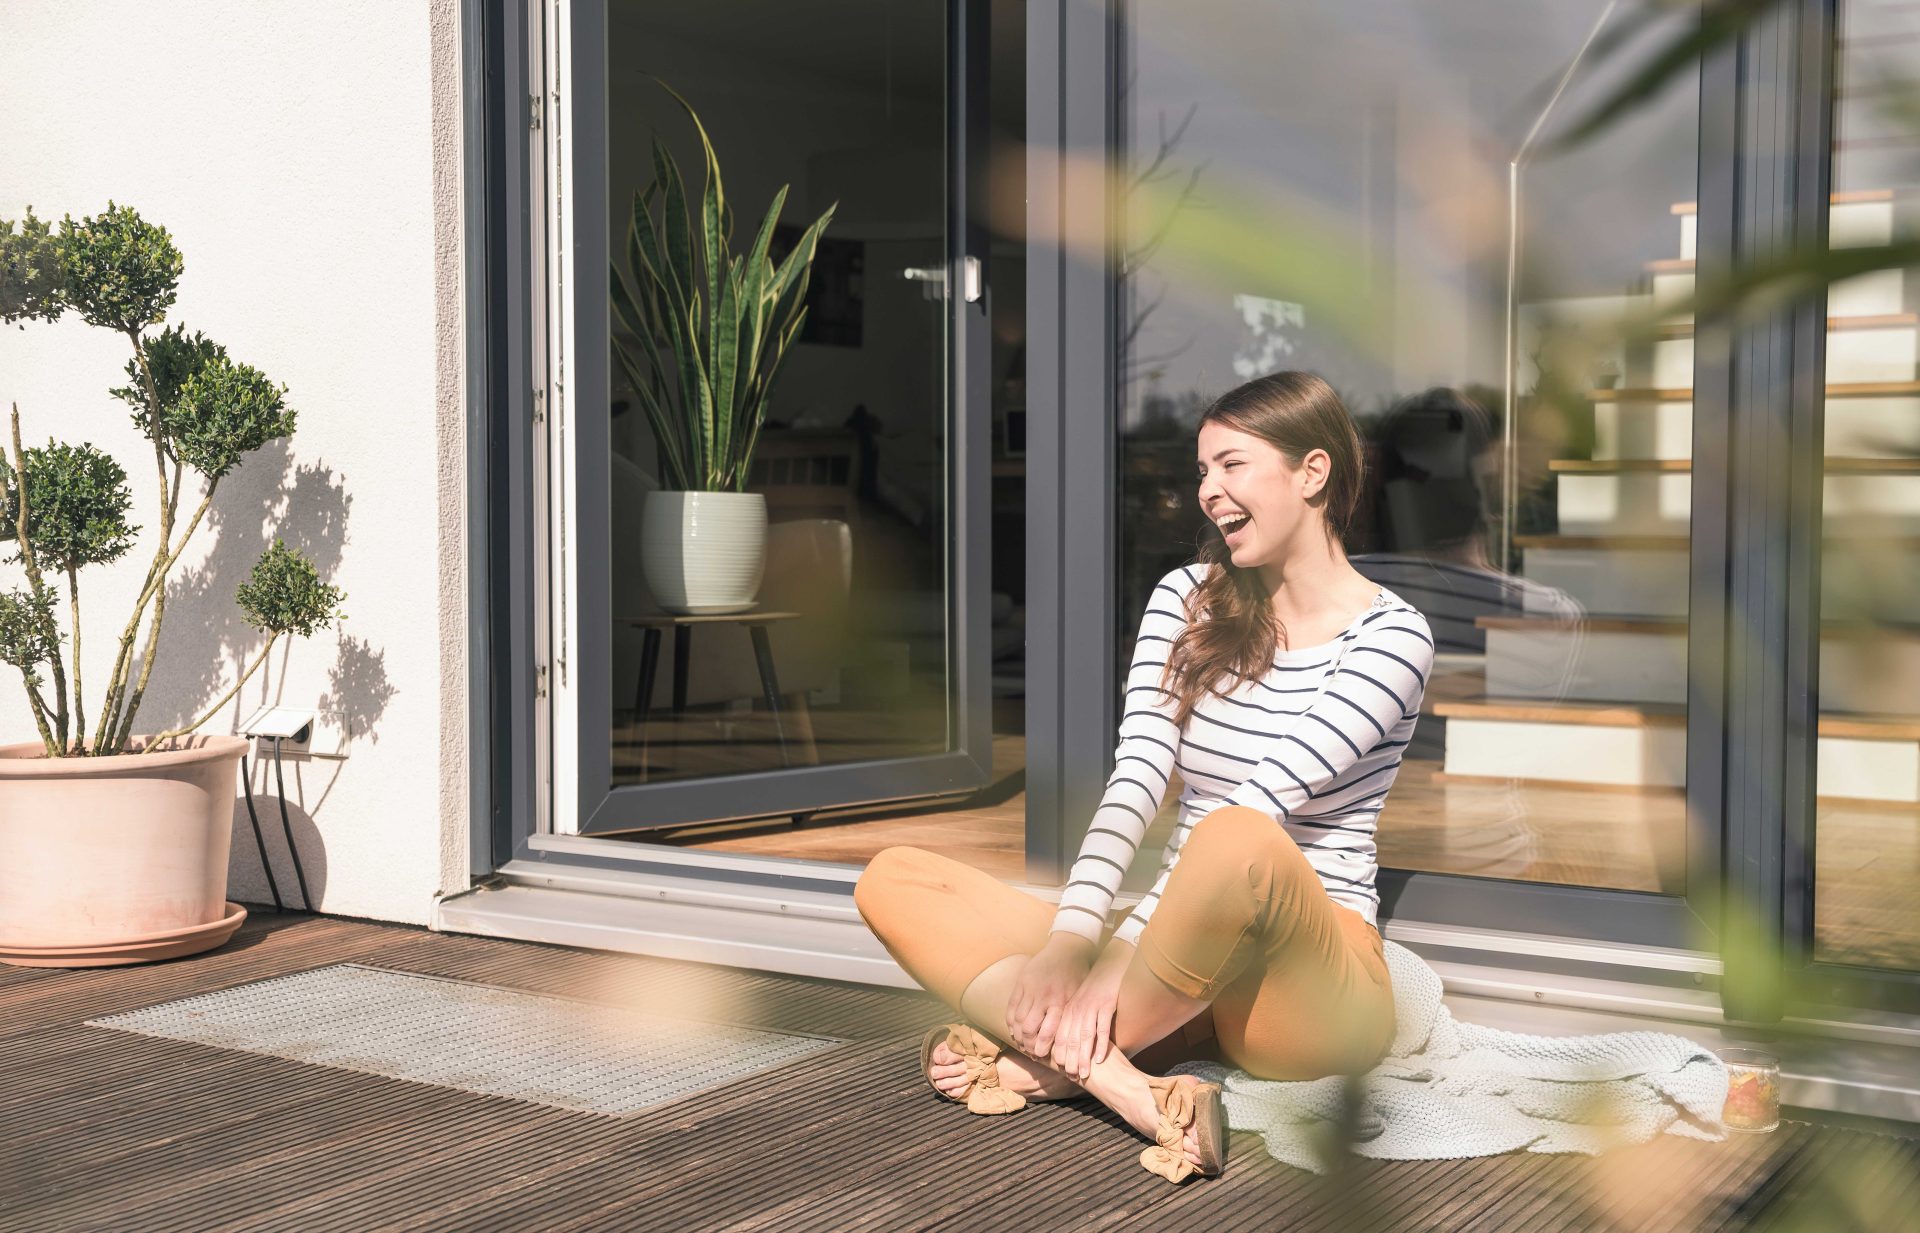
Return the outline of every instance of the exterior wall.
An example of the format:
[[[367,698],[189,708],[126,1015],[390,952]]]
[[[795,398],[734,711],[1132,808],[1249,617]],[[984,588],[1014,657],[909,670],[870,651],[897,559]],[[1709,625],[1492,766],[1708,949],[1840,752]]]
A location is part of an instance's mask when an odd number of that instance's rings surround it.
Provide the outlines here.
[[[311,6],[186,0],[56,5],[0,0],[0,112],[13,118],[0,175],[0,217],[96,214],[114,199],[169,229],[187,261],[173,320],[205,332],[288,388],[300,421],[292,441],[256,454],[222,484],[213,515],[175,571],[161,657],[137,727],[144,732],[198,713],[222,694],[262,641],[240,621],[232,591],[276,533],[305,550],[348,596],[342,625],[280,651],[204,730],[226,733],[263,701],[346,712],[354,732],[346,759],[289,763],[286,790],[315,906],[331,913],[425,923],[435,894],[467,886],[466,649],[459,0],[337,0]],[[0,406],[18,400],[26,441],[88,440],[118,456],[134,489],[136,523],[155,526],[152,454],[108,389],[121,381],[128,343],[71,319],[0,332]],[[118,564],[83,574],[87,679],[104,683],[112,642],[153,544],[150,537]],[[247,901],[270,901],[243,808],[237,810],[230,890]],[[0,740],[32,739],[33,727],[11,669],[0,683]],[[298,904],[274,809],[262,804],[283,895]],[[271,777],[256,768],[255,788],[272,801]],[[18,585],[18,567],[0,565],[0,586]]]

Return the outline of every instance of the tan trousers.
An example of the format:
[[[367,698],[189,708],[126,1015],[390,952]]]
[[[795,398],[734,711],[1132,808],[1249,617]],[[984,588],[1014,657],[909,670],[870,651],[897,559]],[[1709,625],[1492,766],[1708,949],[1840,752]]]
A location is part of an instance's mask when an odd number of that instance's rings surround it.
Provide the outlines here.
[[[1147,923],[1134,958],[1172,989],[1212,1004],[1184,1029],[1134,1055],[1134,1062],[1151,1072],[1189,1057],[1215,1058],[1267,1079],[1304,1079],[1369,1070],[1391,1045],[1395,1027],[1393,1000],[1381,936],[1358,912],[1334,903],[1298,846],[1273,819],[1250,808],[1219,807],[1196,824]],[[1014,954],[1035,955],[1047,940],[1056,907],[957,861],[913,847],[895,846],[876,855],[855,886],[857,909],[898,963],[927,989],[957,1009],[965,989],[984,969]]]

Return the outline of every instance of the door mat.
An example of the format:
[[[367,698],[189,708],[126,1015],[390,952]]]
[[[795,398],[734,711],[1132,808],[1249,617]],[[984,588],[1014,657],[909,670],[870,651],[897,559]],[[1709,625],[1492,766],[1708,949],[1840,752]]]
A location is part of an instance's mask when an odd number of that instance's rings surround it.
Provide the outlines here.
[[[589,1112],[628,1115],[788,1062],[842,1042],[835,1039],[665,1016],[479,984],[349,964],[331,966],[91,1020],[97,1026]]]

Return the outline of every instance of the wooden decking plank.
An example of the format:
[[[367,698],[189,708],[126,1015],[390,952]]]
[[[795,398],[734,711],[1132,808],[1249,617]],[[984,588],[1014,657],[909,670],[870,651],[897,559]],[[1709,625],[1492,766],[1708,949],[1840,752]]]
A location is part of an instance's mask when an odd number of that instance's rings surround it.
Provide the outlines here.
[[[456,1120],[410,1153],[390,1153],[384,1167],[361,1170],[353,1159],[327,1163],[327,1168],[242,1218],[224,1221],[224,1229],[236,1233],[256,1233],[260,1230],[299,1228],[305,1233],[389,1229],[395,1218],[423,1210],[439,1214],[433,1201],[436,1195],[458,1194],[472,1182],[497,1171],[504,1160],[519,1160],[528,1152],[564,1150],[577,1146],[579,1114],[551,1107],[531,1116],[510,1120],[499,1118],[497,1111],[476,1108],[464,1123]]]
[[[1418,1227],[1442,1233],[1473,1229],[1480,1209],[1503,1193],[1503,1188],[1528,1172],[1536,1162],[1523,1152],[1510,1152],[1496,1157],[1476,1158],[1456,1162],[1456,1168],[1444,1174],[1438,1190],[1413,1211]],[[1397,1227],[1416,1227],[1412,1223]]]
[[[924,1140],[898,1134],[900,1127],[924,1127],[912,1114],[927,1107],[919,1085],[901,1086],[897,1069],[879,1065],[880,1055],[864,1059],[855,1098],[828,1097],[824,1083],[812,1088],[791,1119],[774,1119],[752,1109],[722,1125],[705,1145],[692,1145],[679,1166],[612,1205],[589,1206],[558,1219],[543,1205],[541,1220],[548,1233],[563,1233],[592,1228],[605,1219],[644,1205],[650,1220],[657,1216],[671,1226],[675,1207],[684,1207],[687,1196],[672,1193],[688,1187],[696,1198],[704,1194],[709,1218],[730,1222],[752,1214],[734,1204],[763,1192],[764,1187],[799,1183],[828,1185],[884,1142],[879,1127],[895,1138],[890,1153],[925,1158]],[[756,1157],[777,1164],[785,1171],[751,1187],[741,1187],[736,1158],[714,1149],[718,1143],[753,1142]],[[1000,1125],[954,1127],[960,1139],[1007,1133],[1011,1119],[976,1119]]]
[[[600,1119],[597,1133],[582,1137],[580,1156],[537,1176],[520,1176],[490,1194],[489,1228],[555,1227],[568,1212],[590,1219],[606,1207],[590,1192],[603,1183],[607,1172],[628,1159],[645,1184],[646,1199],[677,1183],[686,1165],[729,1144],[748,1141],[765,1155],[771,1145],[745,1134],[740,1120],[756,1113],[762,1121],[776,1122],[791,1112],[796,1123],[820,1104],[828,1075],[795,1072],[782,1090],[765,1092],[756,1108],[692,1109],[710,1115],[706,1121],[684,1116],[653,1124],[635,1124],[636,1119]],[[871,1058],[881,1046],[855,1044],[846,1046],[849,1069],[865,1077],[841,1081],[830,1088],[836,1102],[861,1103],[874,1092],[898,1086],[896,1075],[867,1075]],[[642,1116],[671,1112],[671,1105]],[[688,1105],[701,1099],[690,1097],[677,1104]]]
[[[1135,1205],[1151,1206],[1152,1187],[1168,1185],[1139,1167],[1136,1158],[1146,1143],[1118,1118],[1083,1102],[1068,1102],[1014,1114],[1029,1124],[1009,1128],[1003,1164],[993,1169],[990,1182],[979,1168],[929,1168],[931,1176],[902,1190],[907,1203],[889,1202],[885,1220],[851,1221],[847,1227],[867,1233],[895,1233],[906,1230],[1019,1227],[1023,1212],[1031,1216],[1037,1195],[1048,1195],[1047,1202],[1075,1212],[1084,1223],[1098,1223],[1097,1205],[1077,1201],[1086,1192]],[[959,1148],[947,1160],[959,1162],[974,1156],[975,1128],[962,1121],[957,1128]],[[817,1208],[802,1229],[833,1231],[830,1212]],[[956,1115],[971,1122],[983,1120],[955,1106],[933,1107],[944,1122]]]
[[[1665,1137],[1633,1148],[1649,1198],[1595,1204],[1596,1160],[1517,1153],[1462,1161],[1354,1162],[1329,1179],[1276,1163],[1251,1134],[1235,1133],[1227,1176],[1170,1187],[1136,1163],[1146,1140],[1094,1103],[1041,1104],[1010,1118],[979,1118],[930,1094],[917,1070],[918,1028],[951,1016],[931,997],[629,956],[598,955],[330,919],[251,922],[251,942],[234,954],[111,973],[49,973],[0,983],[8,1014],[0,1060],[13,1082],[0,1090],[0,1117],[35,1144],[25,1165],[0,1172],[0,1229],[102,1228],[124,1233],[297,1228],[306,1233],[444,1229],[573,1230],[624,1228],[893,1231],[1019,1227],[1044,1211],[1050,1227],[1341,1230],[1743,1227],[1808,1197],[1811,1183],[1856,1159],[1855,1190],[1901,1201],[1920,1156],[1912,1144],[1862,1160],[1860,1146],[1895,1141],[1790,1121],[1775,1137],[1716,1144]],[[215,1047],[83,1026],[81,1019],[344,961],[655,1010],[724,1009],[726,1022],[845,1038],[820,1053],[626,1117],[607,1117]],[[1661,1191],[1679,1180],[1692,1186],[1682,1203]]]
[[[29,1200],[16,1206],[38,1218],[37,1228],[65,1228],[82,1221],[103,1221],[118,1230],[188,1228],[195,1213],[219,1212],[223,1221],[235,1215],[234,1206],[269,1183],[305,1185],[309,1178],[304,1169],[325,1153],[355,1150],[380,1133],[418,1134],[413,1143],[427,1142],[465,1103],[480,1099],[467,1093],[311,1066],[322,1073],[304,1076],[310,1098],[305,1117],[288,1119],[260,1128],[246,1127],[196,1138],[190,1153],[160,1152],[127,1162],[118,1172],[99,1174],[83,1196],[36,1205]],[[185,1074],[174,1118],[189,1122],[204,1092]],[[51,1135],[40,1138],[45,1150],[58,1150],[58,1140]],[[223,1196],[220,1189],[238,1185],[239,1193]]]
[[[1845,1138],[1817,1135],[1809,1126],[1793,1126],[1791,1154],[1770,1153],[1768,1158],[1771,1165],[1756,1185],[1737,1202],[1728,1207],[1720,1224],[1701,1227],[1734,1230],[1750,1230],[1757,1215],[1770,1210],[1786,1212],[1800,1205],[1794,1201],[1806,1193],[1805,1179],[1821,1176],[1836,1156],[1856,1150],[1850,1135]],[[1798,1213],[1803,1220],[1812,1213],[1802,1208]]]
[[[172,1079],[143,1086],[133,1098],[92,1104],[82,1118],[64,1119],[56,1132],[64,1147],[56,1158],[52,1179],[70,1173],[79,1179],[147,1153],[165,1149],[182,1138],[194,1149],[212,1132],[229,1130],[283,1116],[298,1116],[311,1097],[284,1070],[259,1064],[272,1059],[236,1051],[215,1050],[208,1058],[207,1047],[143,1039],[149,1068],[187,1067],[197,1085],[218,1092],[218,1102],[186,1122],[181,1115],[193,1100],[185,1100]],[[178,1044],[178,1054],[161,1053],[150,1046]]]
[[[1328,1204],[1299,1226],[1302,1233],[1358,1233],[1401,1228],[1409,1212],[1418,1206],[1420,1199],[1436,1181],[1457,1168],[1459,1162],[1440,1160],[1384,1161],[1367,1159],[1374,1171],[1367,1176],[1378,1184],[1370,1188],[1351,1224],[1338,1205]]]
[[[68,973],[73,980],[27,986],[40,992],[23,1006],[0,1005],[0,1041],[47,1025],[91,1019],[375,954],[398,945],[404,933],[364,935],[358,922],[324,921],[325,928],[263,928],[249,934],[243,925],[240,945],[181,960],[122,968],[86,969]]]
[[[551,1171],[539,1193],[529,1193],[541,1179],[518,1179],[511,1185],[494,1190],[488,1227],[516,1227],[515,1221],[550,1220],[562,1211],[567,1195],[579,1195],[597,1184],[594,1166],[617,1164],[621,1155],[634,1156],[641,1172],[651,1180],[662,1166],[659,1151],[650,1147],[662,1139],[690,1139],[710,1128],[723,1144],[738,1139],[752,1139],[728,1133],[731,1127],[700,1127],[684,1124],[669,1124],[647,1133],[630,1133],[633,1127],[620,1127],[608,1142],[588,1144],[598,1153],[565,1163]],[[862,1099],[859,1088],[843,1083],[832,1088],[839,1099]],[[519,1206],[502,1200],[530,1200],[533,1206]],[[880,1078],[870,1080],[870,1086],[887,1084],[891,1079]],[[821,1091],[816,1082],[811,1091]]]

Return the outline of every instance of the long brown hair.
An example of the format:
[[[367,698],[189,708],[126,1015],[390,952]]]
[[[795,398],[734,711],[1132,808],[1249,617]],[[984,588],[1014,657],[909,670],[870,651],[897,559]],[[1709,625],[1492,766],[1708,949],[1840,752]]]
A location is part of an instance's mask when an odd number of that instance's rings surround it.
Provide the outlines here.
[[[1176,723],[1184,726],[1198,702],[1230,680],[1264,676],[1284,633],[1257,570],[1236,568],[1217,528],[1203,531],[1196,558],[1199,564],[1216,566],[1186,597],[1187,625],[1171,648],[1162,682],[1162,692],[1177,699]],[[1326,451],[1332,464],[1325,486],[1308,503],[1320,505],[1329,535],[1339,541],[1347,534],[1362,492],[1364,461],[1361,442],[1351,417],[1335,390],[1322,378],[1304,371],[1282,371],[1250,381],[1220,396],[1206,410],[1195,429],[1213,421],[1263,439],[1280,450],[1295,469],[1314,448]]]

